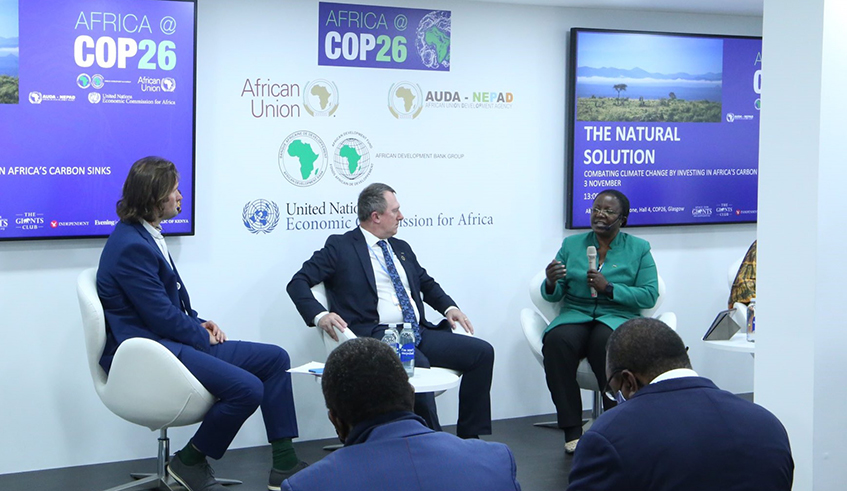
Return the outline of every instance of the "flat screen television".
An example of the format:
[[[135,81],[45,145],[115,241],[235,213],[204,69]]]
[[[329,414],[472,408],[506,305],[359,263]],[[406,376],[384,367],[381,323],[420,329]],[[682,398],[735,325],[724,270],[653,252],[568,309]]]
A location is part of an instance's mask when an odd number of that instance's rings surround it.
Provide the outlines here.
[[[131,164],[142,157],[156,154],[174,162],[181,174],[180,189],[183,195],[182,213],[167,223],[165,232],[176,235],[188,235],[194,232],[194,182],[196,3],[192,0],[0,0],[0,240],[108,236],[117,221],[115,206],[120,197],[122,185]]]
[[[618,189],[628,197],[632,206],[627,226],[651,226],[756,222],[757,214],[758,157],[761,79],[761,38],[575,28],[571,30],[568,81],[568,139],[567,228],[590,228],[590,211],[594,198],[604,189]]]

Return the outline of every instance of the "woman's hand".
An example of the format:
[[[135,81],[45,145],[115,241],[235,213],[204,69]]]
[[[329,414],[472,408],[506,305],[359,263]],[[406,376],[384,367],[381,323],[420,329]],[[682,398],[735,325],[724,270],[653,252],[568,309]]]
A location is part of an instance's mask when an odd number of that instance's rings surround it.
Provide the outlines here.
[[[587,275],[587,279],[589,287],[593,287],[597,292],[603,292],[609,283],[605,278],[602,273],[597,270],[589,270]]]
[[[555,290],[555,285],[557,281],[566,278],[566,266],[556,259],[555,259],[549,263],[546,269],[546,290],[549,295]]]

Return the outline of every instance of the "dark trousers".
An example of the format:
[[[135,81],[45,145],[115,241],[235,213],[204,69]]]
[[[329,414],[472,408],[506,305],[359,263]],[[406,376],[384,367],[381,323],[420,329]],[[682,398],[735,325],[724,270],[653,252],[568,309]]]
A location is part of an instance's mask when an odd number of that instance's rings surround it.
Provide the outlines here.
[[[456,370],[463,373],[459,391],[459,413],[457,423],[457,436],[466,437],[491,434],[491,411],[490,390],[492,378],[494,357],[494,349],[489,343],[477,338],[453,333],[447,321],[443,321],[435,329],[421,328],[421,341],[415,351],[415,365],[422,368],[441,367]],[[441,428],[438,419],[434,393],[416,393],[414,412],[422,417],[430,428],[440,432]],[[384,326],[380,326],[373,334],[380,340],[384,332]],[[463,329],[460,325],[456,329]]]
[[[290,367],[290,360],[287,352],[279,346],[241,341],[227,341],[211,347],[209,354],[184,345],[178,358],[204,387],[218,399],[207,413],[191,441],[199,451],[215,459],[221,458],[246,419],[260,406],[269,442],[284,438],[294,438],[298,435],[290,375],[287,371]]]
[[[557,411],[558,426],[564,429],[566,442],[578,438],[582,435],[582,403],[579,386],[576,380],[577,369],[582,358],[587,358],[602,391],[606,382],[605,366],[606,356],[606,343],[612,332],[611,328],[600,322],[593,321],[587,323],[558,325],[544,335],[542,351],[547,384]],[[615,402],[603,396],[604,410],[613,407]]]

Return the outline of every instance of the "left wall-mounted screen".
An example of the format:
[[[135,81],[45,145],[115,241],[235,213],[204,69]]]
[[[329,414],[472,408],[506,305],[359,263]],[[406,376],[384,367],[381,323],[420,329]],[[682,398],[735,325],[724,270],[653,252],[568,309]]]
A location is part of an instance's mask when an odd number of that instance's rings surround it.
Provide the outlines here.
[[[166,232],[177,236],[194,234],[194,195],[196,4],[194,0],[0,0],[0,240],[109,236],[117,220],[115,206],[130,165],[140,158],[154,154],[175,162],[179,172],[183,211],[166,225]]]

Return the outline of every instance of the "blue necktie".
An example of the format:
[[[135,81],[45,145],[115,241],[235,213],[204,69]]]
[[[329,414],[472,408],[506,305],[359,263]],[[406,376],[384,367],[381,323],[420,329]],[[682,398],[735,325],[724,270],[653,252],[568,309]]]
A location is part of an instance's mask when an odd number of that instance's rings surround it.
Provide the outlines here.
[[[391,253],[389,252],[387,243],[384,239],[377,242],[383,252],[386,264],[386,268],[393,284],[403,315],[404,323],[411,323],[415,337],[415,345],[417,346],[420,341],[420,329],[409,297],[407,294],[393,260]]]

